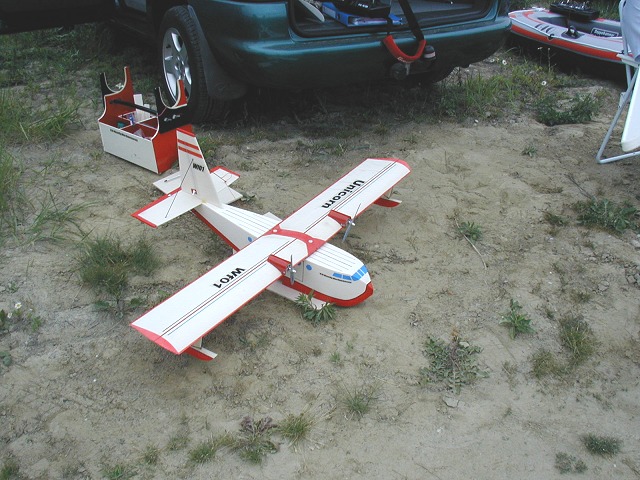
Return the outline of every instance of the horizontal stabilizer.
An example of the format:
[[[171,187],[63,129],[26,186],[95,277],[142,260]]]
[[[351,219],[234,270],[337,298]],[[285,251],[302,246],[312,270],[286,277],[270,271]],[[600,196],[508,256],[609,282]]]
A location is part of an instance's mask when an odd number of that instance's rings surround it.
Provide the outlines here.
[[[202,200],[196,196],[185,192],[181,189],[173,193],[165,195],[154,202],[133,213],[132,216],[145,223],[155,228],[202,204]]]
[[[241,198],[242,194],[231,188],[230,185],[239,178],[238,174],[219,166],[210,169],[210,174],[214,183],[220,201],[224,204],[229,204]],[[166,194],[170,193],[181,187],[183,176],[179,171],[154,182],[154,186]]]

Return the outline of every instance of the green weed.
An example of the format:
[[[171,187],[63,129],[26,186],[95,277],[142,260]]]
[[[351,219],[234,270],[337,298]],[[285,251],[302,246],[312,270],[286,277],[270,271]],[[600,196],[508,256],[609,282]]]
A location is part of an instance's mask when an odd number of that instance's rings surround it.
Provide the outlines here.
[[[621,233],[628,229],[637,230],[638,226],[636,219],[638,212],[636,208],[627,203],[620,205],[607,199],[599,200],[594,198],[586,202],[577,202],[574,207],[578,214],[577,220],[581,225],[597,227],[609,231],[617,233]]]
[[[451,340],[447,343],[439,339],[429,338],[425,345],[424,353],[431,361],[430,366],[419,369],[419,384],[424,385],[437,382],[445,383],[450,390],[459,393],[462,386],[473,383],[477,378],[487,376],[486,372],[480,370],[476,363],[476,357],[483,350],[462,340],[455,329],[452,333]]]
[[[525,146],[521,153],[524,156],[534,157],[537,153],[537,147],[532,144],[528,144],[530,145]]]
[[[73,125],[80,126],[80,119],[78,111],[80,106],[78,103],[65,103],[61,100],[58,104],[48,106],[44,111],[38,112],[37,118],[32,118],[26,125],[22,125],[22,130],[28,141],[40,140],[49,141],[55,140],[65,135]]]
[[[7,332],[11,325],[21,326],[20,325],[28,326],[30,330],[34,333],[38,331],[42,325],[43,320],[40,316],[35,314],[33,307],[25,305],[21,302],[16,302],[12,310],[5,312],[5,310],[0,310],[0,335]]]
[[[619,12],[618,3],[613,1],[605,0],[595,0],[590,2],[590,6],[600,12],[600,17],[603,18],[615,20],[619,20]]]
[[[472,222],[463,222],[457,226],[458,233],[459,233],[473,242],[479,241],[482,237],[482,233],[481,228]]]
[[[514,89],[515,85],[511,83],[507,77],[500,75],[489,77],[484,77],[478,74],[463,75],[461,70],[457,70],[457,76],[453,75],[443,81],[441,87],[442,94],[437,103],[439,110],[448,116],[453,117],[497,115],[499,111],[498,104],[494,99],[501,98],[506,104],[514,101],[516,92]]]
[[[30,118],[31,112],[28,104],[6,90],[0,90],[0,144],[21,143],[27,140],[28,136],[23,124]]]
[[[241,431],[239,436],[231,440],[227,438],[226,442],[231,448],[239,454],[241,458],[251,463],[258,464],[262,462],[267,454],[274,453],[278,450],[276,444],[270,439],[271,430],[277,428],[270,417],[265,417],[255,422],[252,417],[248,416],[241,421]]]
[[[5,459],[0,470],[0,480],[16,480],[20,478],[20,468],[17,462],[14,459],[10,458],[9,459]]]
[[[206,158],[216,157],[219,148],[225,143],[219,138],[213,138],[208,135],[200,135],[198,140],[201,150]]]
[[[333,319],[336,313],[335,306],[330,303],[326,303],[321,307],[317,307],[312,303],[313,297],[313,291],[308,294],[300,294],[297,298],[295,303],[301,310],[303,318],[312,322],[312,324],[316,325],[327,322]]]
[[[436,97],[433,102],[435,106],[435,116],[447,116],[456,118],[469,117],[501,117],[507,112],[515,110],[520,106],[528,105],[532,100],[540,97],[547,90],[557,83],[555,75],[551,69],[544,69],[532,62],[526,61],[508,55],[501,59],[492,59],[498,62],[502,68],[498,73],[492,76],[482,76],[478,74],[466,73],[461,69],[456,69],[454,73],[434,87]]]
[[[531,358],[532,364],[532,374],[538,379],[551,375],[558,377],[570,373],[576,367],[581,364],[595,352],[597,342],[591,329],[585,321],[574,316],[570,316],[559,320],[560,327],[559,332],[560,340],[563,346],[568,351],[570,356],[568,360],[559,359],[556,355],[545,349],[538,350]]]
[[[13,361],[13,359],[11,355],[8,351],[0,351],[0,360],[3,366],[8,367],[12,365]]]
[[[535,331],[531,326],[531,319],[525,314],[521,313],[522,307],[516,300],[512,299],[510,301],[510,310],[502,318],[499,323],[508,327],[510,336],[513,340],[518,334],[531,333]]]
[[[556,454],[555,465],[556,469],[558,469],[561,474],[568,473],[582,473],[587,470],[587,466],[582,460],[575,457],[566,453],[561,452]]]
[[[619,453],[622,447],[622,441],[616,438],[607,436],[603,436],[592,434],[586,434],[582,439],[585,446],[588,451],[593,454],[609,457]]]
[[[586,94],[583,96],[577,95],[573,98],[569,107],[565,109],[559,109],[557,98],[550,94],[542,97],[538,102],[536,106],[536,120],[548,126],[586,123],[592,120],[599,110],[600,104],[599,100],[590,94]]]

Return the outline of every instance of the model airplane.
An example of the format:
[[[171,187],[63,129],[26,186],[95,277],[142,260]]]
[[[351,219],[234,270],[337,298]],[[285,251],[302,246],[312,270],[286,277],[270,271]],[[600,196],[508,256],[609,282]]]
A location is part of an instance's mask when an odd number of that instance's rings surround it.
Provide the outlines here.
[[[344,227],[346,238],[356,218],[374,203],[386,207],[395,207],[401,202],[390,198],[391,189],[411,171],[404,161],[396,159],[367,159],[283,221],[269,212],[263,215],[228,205],[243,196],[229,186],[240,176],[222,167],[208,168],[195,136],[188,132],[178,129],[179,171],[154,183],[165,195],[132,215],[153,228],[191,210],[234,249],[233,255],[132,323],[133,328],[164,348],[176,354],[187,353],[203,360],[212,360],[217,354],[202,347],[202,337],[267,288],[294,301],[302,293],[312,293],[317,306],[329,302],[341,306],[352,306],[373,294],[370,277],[365,265],[351,254],[326,242]]]

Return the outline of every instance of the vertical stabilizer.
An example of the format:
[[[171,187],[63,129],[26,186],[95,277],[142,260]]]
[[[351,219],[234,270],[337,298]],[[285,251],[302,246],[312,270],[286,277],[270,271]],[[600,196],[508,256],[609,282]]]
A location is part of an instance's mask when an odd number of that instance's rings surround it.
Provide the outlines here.
[[[198,197],[201,201],[212,204],[216,206],[223,206],[216,192],[216,187],[214,183],[215,178],[210,173],[207,165],[196,138],[194,134],[178,129],[177,132],[177,140],[179,164],[182,191]]]

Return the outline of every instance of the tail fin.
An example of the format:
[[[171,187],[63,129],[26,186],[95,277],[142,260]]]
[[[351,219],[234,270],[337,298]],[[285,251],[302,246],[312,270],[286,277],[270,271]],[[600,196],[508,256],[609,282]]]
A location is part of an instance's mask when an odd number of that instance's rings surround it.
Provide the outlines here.
[[[137,219],[153,227],[157,227],[182,214],[204,203],[220,207],[241,197],[239,193],[228,186],[239,176],[219,167],[210,172],[194,134],[178,128],[177,133],[177,143],[179,163],[179,172],[154,183],[167,194],[132,214]]]
[[[218,206],[223,206],[217,194],[213,179],[210,173],[196,138],[194,135],[178,128],[177,133],[177,143],[181,183],[180,188],[185,192],[197,197],[203,202],[209,203]]]

